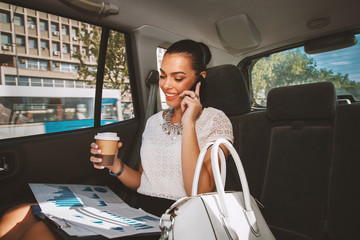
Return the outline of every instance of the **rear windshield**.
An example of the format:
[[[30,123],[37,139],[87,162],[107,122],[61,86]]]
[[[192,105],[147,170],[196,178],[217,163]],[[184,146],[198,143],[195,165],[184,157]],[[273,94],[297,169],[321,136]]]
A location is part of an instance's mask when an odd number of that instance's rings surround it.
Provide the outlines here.
[[[359,41],[360,35],[356,35],[357,40],[357,44],[354,46],[334,51],[316,54],[308,54],[304,52],[304,47],[296,48],[272,54],[267,57],[262,58],[255,63],[251,72],[251,87],[252,101],[254,106],[266,106],[266,98],[270,89],[277,87],[327,81],[333,83],[336,89],[337,95],[350,95],[356,100],[360,100],[360,47]]]

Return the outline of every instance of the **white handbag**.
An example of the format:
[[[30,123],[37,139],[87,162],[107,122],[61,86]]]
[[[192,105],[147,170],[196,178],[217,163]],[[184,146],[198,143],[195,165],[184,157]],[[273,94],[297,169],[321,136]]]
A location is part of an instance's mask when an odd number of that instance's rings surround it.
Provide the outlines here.
[[[162,231],[161,239],[178,240],[200,240],[202,239],[207,240],[216,239],[220,240],[227,239],[271,240],[275,238],[266,223],[255,201],[250,194],[244,170],[242,164],[238,155],[231,143],[224,139],[220,139],[213,143],[207,144],[200,152],[195,172],[192,189],[192,196],[183,198],[177,201],[163,214],[160,220],[160,227]],[[225,192],[222,178],[225,176],[220,176],[218,156],[220,144],[225,145],[234,159],[240,178],[243,192]],[[202,194],[197,195],[198,184],[200,172],[204,157],[209,146],[212,145],[211,158],[213,171],[217,192]],[[222,169],[224,169],[224,162],[221,160]]]

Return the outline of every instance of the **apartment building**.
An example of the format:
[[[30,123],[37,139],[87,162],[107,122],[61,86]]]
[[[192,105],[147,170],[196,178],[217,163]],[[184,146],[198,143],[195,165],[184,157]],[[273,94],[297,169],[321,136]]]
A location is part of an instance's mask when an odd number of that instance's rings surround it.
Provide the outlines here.
[[[74,52],[81,51],[84,60],[86,64],[93,65],[97,64],[95,56],[89,56],[87,47],[83,45],[79,38],[80,31],[81,27],[85,27],[90,28],[90,25],[69,19],[4,3],[0,3],[0,21],[1,41],[0,58],[1,72],[0,79],[2,85],[31,86],[52,86],[77,87],[82,88],[87,87],[86,81],[73,81],[78,79],[77,72],[77,67],[79,60],[73,56]]]

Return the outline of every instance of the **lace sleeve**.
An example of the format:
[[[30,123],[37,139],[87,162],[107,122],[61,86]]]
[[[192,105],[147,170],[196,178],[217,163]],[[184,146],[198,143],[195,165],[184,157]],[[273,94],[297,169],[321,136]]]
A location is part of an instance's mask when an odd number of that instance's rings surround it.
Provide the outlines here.
[[[210,131],[206,141],[207,142],[215,141],[220,138],[224,138],[230,141],[232,143],[234,139],[233,134],[233,130],[232,125],[230,121],[226,115],[221,111],[217,110],[213,115],[212,119],[212,123],[210,127]]]

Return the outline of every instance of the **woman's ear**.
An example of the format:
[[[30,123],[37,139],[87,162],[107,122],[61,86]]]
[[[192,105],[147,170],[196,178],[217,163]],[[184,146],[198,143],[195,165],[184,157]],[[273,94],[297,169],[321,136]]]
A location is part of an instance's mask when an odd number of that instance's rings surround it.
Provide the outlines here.
[[[205,80],[206,77],[206,71],[202,71],[200,74]]]

